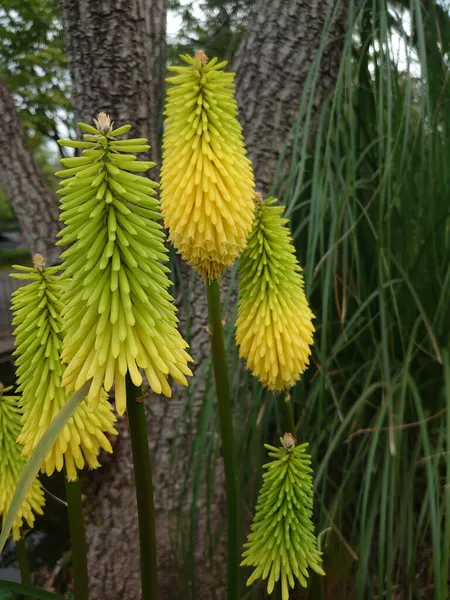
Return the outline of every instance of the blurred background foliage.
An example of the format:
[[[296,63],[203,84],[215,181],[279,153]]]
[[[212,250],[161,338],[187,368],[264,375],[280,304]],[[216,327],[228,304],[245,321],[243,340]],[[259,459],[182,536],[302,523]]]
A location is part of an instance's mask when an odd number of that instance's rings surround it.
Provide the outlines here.
[[[316,498],[315,514],[328,577],[314,580],[300,598],[442,600],[449,598],[450,530],[450,109],[449,65],[450,33],[449,3],[437,0],[360,0],[350,3],[348,27],[335,93],[323,107],[319,123],[310,122],[320,54],[298,103],[299,117],[294,133],[294,150],[288,157],[280,148],[280,168],[271,190],[286,205],[317,328],[312,364],[302,382],[293,390],[299,438],[309,441],[315,470]],[[0,9],[0,73],[14,95],[39,163],[49,175],[57,158],[49,145],[61,126],[71,129],[70,95],[56,2],[45,0],[5,0]],[[176,461],[187,446],[184,438],[172,456],[173,479],[185,477],[185,501],[192,505],[188,522],[181,507],[173,544],[189,598],[196,598],[193,559],[199,493],[205,487],[211,495],[217,455],[217,428],[210,364],[205,364],[187,393],[184,419],[190,421],[192,396],[200,389],[207,389],[199,418],[191,423],[189,470],[180,474]],[[246,519],[250,519],[265,457],[262,445],[282,432],[274,398],[250,378],[237,357],[233,339],[234,307],[231,303],[227,315],[227,333],[240,453],[241,483],[246,501]],[[180,33],[169,43],[169,61],[176,61],[176,54],[202,47],[208,54],[232,61],[255,0],[230,2],[211,0],[187,4],[172,0],[170,7],[181,23]],[[213,554],[216,540],[208,510],[205,530],[207,553]],[[0,219],[12,216],[6,200],[0,195]],[[264,598],[262,588],[254,588],[245,598]]]

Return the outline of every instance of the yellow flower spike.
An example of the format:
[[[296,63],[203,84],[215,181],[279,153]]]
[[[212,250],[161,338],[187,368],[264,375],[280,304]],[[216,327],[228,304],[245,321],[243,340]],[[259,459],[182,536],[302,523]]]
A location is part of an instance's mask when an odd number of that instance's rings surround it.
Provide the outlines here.
[[[227,62],[217,63],[216,57],[209,62],[203,51],[198,51],[194,57],[180,56],[189,66],[172,66],[168,68],[177,75],[166,80],[173,85],[168,91],[165,112],[166,117],[163,144],[163,160],[161,172],[161,206],[170,239],[183,258],[197,269],[204,278],[219,279],[224,270],[232,265],[245,246],[247,237],[251,230],[254,208],[254,184],[251,163],[247,157],[242,135],[242,129],[237,119],[237,104],[234,98],[234,74],[222,71]]]
[[[285,208],[275,205],[276,199],[270,198],[257,203],[254,225],[246,249],[241,256],[239,270],[238,315],[236,325],[236,340],[240,350],[240,357],[246,359],[248,368],[268,388],[275,391],[282,391],[294,385],[309,364],[314,328],[312,321],[314,317],[308,305],[304,291],[304,284],[289,230],[286,226],[288,220],[281,217]]]
[[[13,323],[16,347],[16,370],[19,386],[18,391],[22,391],[21,406],[23,411],[22,428],[18,440],[24,446],[23,455],[29,456],[56,415],[69,398],[60,384],[66,367],[59,361],[62,343],[61,293],[66,280],[57,274],[59,267],[46,268],[43,256],[35,255],[33,268],[20,266],[13,267],[20,273],[13,273],[11,277],[32,282],[17,289],[12,296]],[[98,410],[95,414],[89,413],[86,399],[81,403],[57,439],[41,468],[42,472],[51,475],[55,469],[61,471],[65,463],[68,480],[77,480],[77,469],[81,469],[86,465],[92,469],[100,467],[97,457],[101,449],[112,453],[112,448],[105,434],[117,434],[114,425],[116,418],[105,393],[99,403]]]
[[[15,491],[25,466],[26,459],[22,454],[22,448],[16,441],[21,429],[20,423],[21,413],[19,406],[19,397],[7,394],[13,388],[4,386],[0,382],[0,509],[0,517],[4,518],[7,513]],[[45,502],[43,489],[38,479],[35,479],[20,509],[12,529],[12,535],[15,542],[21,538],[21,530],[25,522],[30,529],[34,526],[35,514],[42,515]]]
[[[116,409],[121,416],[126,407],[125,379],[128,372],[136,387],[142,383],[141,368],[155,393],[170,396],[169,375],[182,385],[187,385],[186,376],[193,375],[187,364],[192,361],[186,351],[187,345],[177,329],[176,309],[168,289],[171,283],[167,275],[169,269],[163,264],[169,260],[164,241],[159,203],[155,197],[157,184],[141,174],[155,165],[151,161],[137,161],[134,154],[149,150],[146,139],[118,139],[132,128],[127,124],[115,130],[108,115],[100,113],[94,122],[96,127],[80,122],[79,127],[85,132],[82,141],[60,140],[60,145],[82,149],[82,156],[62,159],[62,164],[68,168],[56,174],[63,178],[59,192],[61,196],[61,220],[65,225],[58,243],[69,247],[62,254],[64,270],[71,279],[65,287],[63,317],[65,334],[61,358],[67,365],[62,382],[68,394],[80,389],[85,382],[91,381],[88,400],[90,410],[95,410],[104,390],[108,391],[115,385]]]

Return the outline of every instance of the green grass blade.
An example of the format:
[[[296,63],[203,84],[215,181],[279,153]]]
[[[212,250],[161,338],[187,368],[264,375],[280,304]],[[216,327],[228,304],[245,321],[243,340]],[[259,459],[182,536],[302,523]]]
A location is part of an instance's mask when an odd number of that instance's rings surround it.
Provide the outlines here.
[[[85,397],[89,388],[90,382],[87,382],[83,387],[72,395],[53,420],[50,426],[38,443],[35,449],[27,462],[21,478],[14,493],[8,512],[3,521],[3,525],[0,537],[0,553],[1,553],[7,540],[16,518],[19,510],[30,488],[38,473],[45,458],[70,418],[79,405]]]
[[[26,585],[8,581],[0,580],[0,591],[6,591],[11,592],[15,594],[21,594],[29,598],[34,598],[44,600],[65,600],[62,596],[40,589],[30,585]]]

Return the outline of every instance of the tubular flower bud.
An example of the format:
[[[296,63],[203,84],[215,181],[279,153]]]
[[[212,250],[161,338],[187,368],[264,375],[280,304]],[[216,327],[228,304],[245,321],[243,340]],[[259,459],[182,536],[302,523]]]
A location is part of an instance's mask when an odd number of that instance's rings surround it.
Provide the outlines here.
[[[143,138],[119,140],[132,126],[126,125],[114,130],[108,116],[101,112],[96,122],[98,129],[83,123],[78,124],[86,133],[83,141],[60,141],[60,145],[83,149],[81,157],[61,159],[67,169],[56,174],[64,179],[61,184],[61,219],[65,225],[58,243],[70,247],[62,253],[64,270],[72,280],[65,286],[63,316],[65,331],[62,359],[67,365],[62,382],[68,393],[78,389],[86,382],[91,381],[88,399],[90,410],[94,410],[101,396],[103,387],[108,392],[115,383],[116,409],[122,415],[126,406],[125,376],[128,372],[136,387],[142,383],[141,368],[145,371],[153,391],[170,397],[169,374],[182,385],[187,385],[186,375],[193,375],[186,364],[192,360],[185,350],[187,346],[177,329],[176,309],[168,289],[171,284],[167,274],[169,270],[163,263],[169,260],[165,246],[158,200],[154,197],[157,184],[138,174],[148,171],[155,163],[136,160],[134,153],[147,151],[149,147]]]
[[[242,567],[246,565],[256,567],[246,584],[250,585],[259,578],[268,579],[267,592],[271,594],[277,581],[281,578],[282,600],[289,600],[289,586],[294,589],[295,577],[303,587],[307,587],[308,567],[321,575],[326,575],[321,567],[322,554],[318,549],[312,521],[313,490],[310,464],[311,460],[306,451],[308,444],[295,445],[295,441],[291,434],[287,433],[280,439],[282,446],[278,448],[265,444],[270,456],[274,460],[262,466],[266,471],[263,476],[263,482],[257,501],[256,511],[243,555]]]
[[[20,422],[21,414],[18,404],[19,397],[7,394],[12,388],[5,388],[0,382],[0,509],[0,518],[6,516],[16,488],[26,464],[26,460],[22,453],[22,448],[16,441],[21,429]],[[21,529],[25,522],[31,529],[34,525],[35,518],[34,513],[42,515],[45,502],[43,489],[38,479],[35,479],[20,509],[12,529],[13,540],[19,540],[21,536]]]
[[[222,71],[227,62],[217,63],[216,57],[209,62],[204,52],[200,51],[194,57],[180,56],[189,66],[169,67],[176,75],[166,80],[174,86],[168,89],[165,112],[166,117],[163,144],[163,160],[161,172],[161,203],[165,224],[169,231],[170,239],[183,258],[197,269],[203,277],[211,279],[219,278],[224,270],[232,265],[244,247],[252,225],[254,206],[254,184],[251,164],[246,154],[241,127],[237,119],[237,104],[234,98],[234,74]]]
[[[314,317],[308,305],[304,291],[304,284],[289,230],[286,226],[288,220],[282,218],[283,207],[274,206],[276,199],[270,198],[257,205],[254,225],[248,241],[248,245],[241,257],[239,270],[238,315],[236,325],[236,340],[240,350],[240,357],[246,359],[248,368],[269,389],[279,391],[289,388],[294,385],[309,364],[314,328],[312,321]]]
[[[21,273],[13,273],[12,277],[32,282],[17,289],[12,296],[13,323],[16,347],[16,370],[19,386],[18,391],[22,392],[21,407],[23,411],[21,432],[17,440],[24,446],[23,455],[29,456],[68,398],[61,384],[65,368],[60,359],[62,343],[61,293],[63,286],[63,278],[57,275],[58,267],[45,268],[45,260],[38,254],[34,258],[34,268],[14,266]],[[101,448],[112,453],[112,447],[105,434],[118,434],[113,425],[117,420],[105,393],[95,414],[89,413],[86,399],[81,403],[62,431],[42,465],[42,471],[48,475],[61,470],[65,463],[68,481],[77,479],[77,469],[82,469],[86,463],[91,470],[100,466],[97,458]]]

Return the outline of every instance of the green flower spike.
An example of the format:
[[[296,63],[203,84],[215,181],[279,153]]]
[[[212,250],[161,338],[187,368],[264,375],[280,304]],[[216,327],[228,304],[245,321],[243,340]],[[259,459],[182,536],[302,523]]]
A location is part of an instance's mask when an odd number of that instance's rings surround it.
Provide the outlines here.
[[[11,277],[32,282],[17,289],[12,296],[13,323],[16,347],[16,370],[19,386],[18,391],[22,392],[21,406],[23,410],[22,430],[17,440],[24,445],[23,454],[29,456],[56,415],[68,399],[61,382],[65,367],[60,360],[60,352],[62,344],[61,291],[66,282],[62,277],[57,275],[58,267],[45,268],[45,261],[41,255],[34,255],[34,268],[19,266],[13,267],[21,273],[13,273]],[[77,480],[77,468],[82,469],[86,463],[91,470],[100,466],[97,458],[101,448],[112,453],[112,447],[105,434],[118,434],[113,425],[117,419],[105,393],[95,414],[89,413],[86,399],[82,402],[68,422],[44,462],[41,470],[50,476],[55,469],[60,471],[65,463],[68,480]]]
[[[296,446],[292,434],[287,433],[280,439],[282,446],[278,448],[264,444],[273,460],[262,467],[268,470],[263,474],[263,482],[258,498],[255,515],[243,556],[242,566],[246,565],[256,567],[246,584],[250,585],[259,578],[268,579],[267,590],[270,595],[281,576],[282,600],[289,600],[289,587],[294,588],[294,576],[304,588],[307,584],[308,567],[321,575],[326,575],[320,565],[322,553],[318,550],[312,520],[313,490],[310,463],[310,456],[306,453],[307,443]]]
[[[10,504],[26,463],[26,458],[22,456],[22,448],[16,441],[21,429],[20,423],[21,413],[18,404],[19,397],[6,394],[13,388],[4,386],[0,382],[0,507],[0,517],[6,517]],[[12,529],[13,540],[18,541],[21,537],[21,530],[25,521],[31,529],[34,525],[35,518],[34,513],[42,515],[45,502],[43,489],[38,479],[35,479],[21,507]]]
[[[143,173],[155,165],[150,161],[137,161],[133,153],[148,151],[149,147],[143,138],[117,140],[132,128],[128,124],[113,130],[110,117],[101,112],[93,127],[79,122],[84,141],[60,141],[60,145],[83,149],[80,157],[61,159],[67,169],[56,174],[63,179],[61,186],[61,219],[65,225],[59,244],[70,247],[62,253],[63,267],[71,280],[65,289],[63,314],[65,333],[62,360],[68,365],[63,378],[63,384],[69,393],[79,389],[86,382],[92,380],[88,397],[90,410],[94,410],[104,389],[108,392],[115,383],[116,409],[121,416],[126,408],[125,378],[128,371],[134,386],[142,383],[140,368],[144,370],[153,391],[170,397],[169,374],[182,385],[187,385],[186,375],[193,375],[187,364],[192,360],[185,350],[187,346],[177,329],[176,307],[167,289],[171,284],[167,274],[170,270],[161,263],[169,261],[165,246],[158,200],[154,197],[157,184],[136,173]]]
[[[314,317],[308,305],[304,290],[303,280],[288,227],[285,226],[288,220],[282,218],[283,207],[274,205],[276,201],[273,197],[263,201],[259,193],[253,228],[248,240],[248,244],[241,257],[239,269],[238,315],[236,323],[236,341],[240,349],[240,357],[246,359],[248,367],[268,389],[282,391],[293,386],[309,364],[314,328],[312,321]]]

